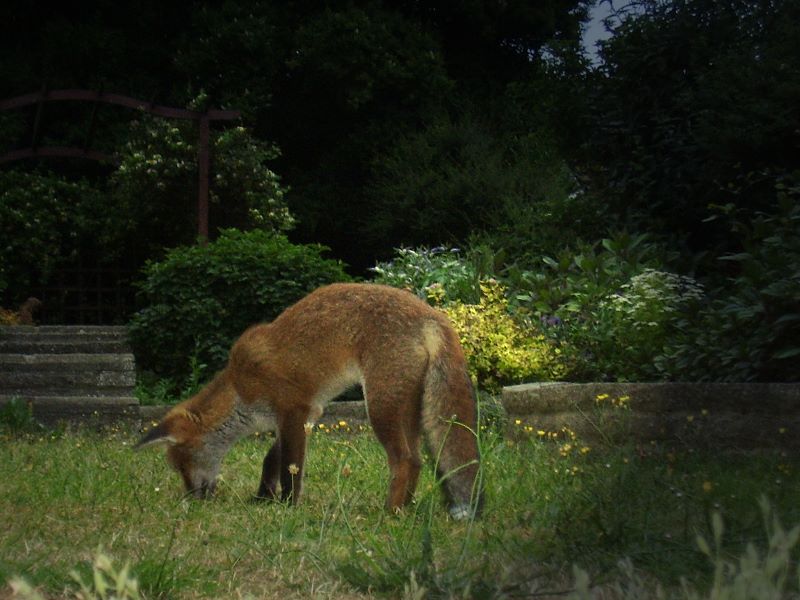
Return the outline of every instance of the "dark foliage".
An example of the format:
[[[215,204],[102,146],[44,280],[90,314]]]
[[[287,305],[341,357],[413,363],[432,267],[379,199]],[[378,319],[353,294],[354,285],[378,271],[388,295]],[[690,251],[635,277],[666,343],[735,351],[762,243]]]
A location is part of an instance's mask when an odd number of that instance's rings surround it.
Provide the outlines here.
[[[242,232],[227,229],[216,241],[204,246],[199,245],[175,248],[161,262],[148,262],[140,288],[144,308],[135,315],[130,324],[130,333],[139,368],[183,380],[201,365],[207,376],[223,367],[231,344],[249,325],[273,319],[286,307],[321,285],[347,279],[341,263],[321,257],[322,246],[295,246],[281,236],[262,231]]]
[[[749,217],[773,207],[775,184],[798,167],[800,107],[797,101],[800,80],[798,23],[800,19],[800,5],[794,1],[754,2],[746,0],[680,0],[633,2],[632,16],[624,20],[602,49],[603,64],[590,83],[588,124],[591,134],[583,148],[584,175],[621,221],[687,245],[689,251],[736,250],[736,241],[718,221],[710,220],[717,206],[732,203]]]

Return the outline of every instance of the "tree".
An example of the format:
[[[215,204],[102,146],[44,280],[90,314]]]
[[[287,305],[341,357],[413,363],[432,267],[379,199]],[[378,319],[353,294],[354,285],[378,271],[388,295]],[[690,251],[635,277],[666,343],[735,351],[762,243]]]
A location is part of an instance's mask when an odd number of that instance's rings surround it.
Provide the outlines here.
[[[795,58],[800,55],[800,4],[785,0],[758,2],[743,0],[680,0],[638,2],[601,50],[603,63],[596,75],[589,110],[593,126],[583,150],[583,173],[590,178],[597,195],[609,204],[612,213],[636,227],[688,242],[690,251],[700,251],[734,244],[726,229],[717,226],[715,206],[731,204],[753,215],[758,211],[770,210],[775,200],[775,184],[797,167],[798,138],[800,69]]]
[[[162,104],[185,106],[204,94],[210,106],[243,110],[245,125],[259,143],[275,143],[282,151],[268,166],[289,186],[286,200],[298,220],[293,239],[322,242],[360,269],[373,263],[375,253],[387,253],[392,242],[368,249],[355,241],[365,236],[364,217],[374,209],[372,190],[385,174],[381,164],[403,151],[395,146],[448,122],[465,130],[475,126],[486,131],[493,147],[502,155],[508,142],[518,152],[519,129],[493,131],[510,125],[494,117],[502,108],[508,87],[540,76],[542,65],[577,48],[580,26],[591,0],[431,2],[375,0],[334,3],[317,0],[218,2],[206,0],[161,4],[146,0],[138,4],[135,18],[121,5],[102,0],[83,3],[80,9],[47,7],[12,0],[9,16],[0,26],[0,68],[6,76],[0,84],[0,95],[6,97],[47,86],[103,89],[140,97]],[[89,109],[47,105],[46,135],[61,143],[85,143]],[[104,109],[100,111],[102,126],[93,137],[104,150],[118,150],[128,140],[130,116]],[[31,113],[24,120],[0,124],[5,147],[23,144],[35,120]],[[70,176],[83,174],[84,166],[69,167]],[[501,158],[487,160],[494,170]]]

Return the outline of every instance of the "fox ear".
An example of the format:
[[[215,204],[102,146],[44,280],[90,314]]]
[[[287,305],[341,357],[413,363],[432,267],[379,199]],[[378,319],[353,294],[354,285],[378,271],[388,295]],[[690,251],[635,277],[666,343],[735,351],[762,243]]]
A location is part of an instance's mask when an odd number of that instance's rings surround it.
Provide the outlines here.
[[[147,433],[134,447],[135,451],[149,446],[161,444],[173,445],[177,443],[177,439],[170,432],[163,422],[162,422]]]

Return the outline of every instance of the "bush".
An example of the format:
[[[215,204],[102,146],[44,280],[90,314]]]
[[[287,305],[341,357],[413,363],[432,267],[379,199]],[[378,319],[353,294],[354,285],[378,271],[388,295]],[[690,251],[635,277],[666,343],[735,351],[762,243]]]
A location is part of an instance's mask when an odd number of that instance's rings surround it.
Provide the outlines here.
[[[654,359],[663,349],[668,335],[684,309],[690,305],[688,293],[684,288],[695,290],[693,281],[662,271],[662,265],[669,259],[655,243],[645,235],[632,235],[622,232],[592,245],[582,245],[576,250],[567,249],[555,257],[542,257],[543,267],[537,270],[509,270],[508,279],[517,291],[513,296],[514,301],[547,326],[544,331],[554,338],[568,343],[563,348],[569,354],[570,378],[580,380],[633,380],[652,377]]]
[[[478,304],[469,304],[459,301],[453,302],[443,308],[459,335],[469,366],[471,374],[481,388],[493,390],[504,384],[559,379],[568,371],[562,361],[560,348],[530,326],[514,319],[510,313],[504,287],[496,280],[487,280],[480,283],[482,295]]]
[[[160,262],[148,262],[144,269],[144,279],[139,285],[141,299],[146,306],[135,314],[130,324],[130,335],[139,366],[163,376],[185,378],[202,364],[213,372],[224,366],[231,343],[248,325],[273,319],[286,307],[321,285],[347,279],[342,263],[321,257],[324,247],[293,245],[285,237],[259,230],[246,233],[231,229],[222,232],[218,240],[205,246],[187,246],[174,249]]]
[[[430,249],[423,247],[415,249],[405,248],[396,248],[396,255],[391,261],[379,263],[371,269],[375,273],[374,282],[412,291],[421,298],[437,304],[441,304],[457,300],[473,303],[478,301],[480,294],[478,273],[474,267],[461,256],[459,249],[445,246]]]
[[[713,290],[713,300],[705,306],[698,320],[682,322],[678,334],[658,366],[664,373],[681,375],[692,380],[763,381],[796,381],[800,370],[800,248],[797,232],[800,225],[800,183],[778,188],[778,204],[772,214],[760,214],[754,219],[741,218],[734,214],[728,215],[731,227],[741,238],[742,252],[721,257],[734,274]],[[732,213],[732,207],[723,207]]]
[[[665,372],[659,370],[656,365],[679,330],[682,323],[696,323],[697,308],[705,297],[702,287],[692,278],[648,268],[622,285],[619,292],[611,294],[599,302],[593,313],[597,317],[592,324],[584,323],[578,324],[579,331],[572,330],[576,338],[582,338],[591,342],[584,346],[591,354],[605,376],[616,380],[637,381],[667,378]]]
[[[26,172],[12,170],[0,173],[0,276],[0,293],[7,287],[5,303],[15,304],[29,295],[32,287],[44,283],[55,269],[73,259],[84,246],[91,246],[96,253],[106,258],[108,243],[121,219],[116,209],[107,207],[103,194],[86,180],[70,181],[47,171]]]
[[[505,287],[494,279],[481,280],[478,269],[472,261],[465,260],[457,248],[442,246],[434,248],[398,248],[394,260],[377,264],[373,269],[375,282],[408,290],[442,310],[447,314],[458,333],[468,361],[471,375],[480,388],[493,391],[503,384],[557,379],[568,371],[562,364],[558,344],[548,340],[529,324],[512,317]]]

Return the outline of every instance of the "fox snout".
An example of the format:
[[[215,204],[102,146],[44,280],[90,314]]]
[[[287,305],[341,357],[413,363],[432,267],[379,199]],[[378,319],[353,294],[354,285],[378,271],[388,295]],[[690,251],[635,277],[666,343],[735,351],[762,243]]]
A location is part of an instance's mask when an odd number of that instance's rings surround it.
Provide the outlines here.
[[[202,480],[198,485],[190,487],[187,484],[187,495],[188,495],[196,499],[209,499],[213,497],[216,491],[217,484],[216,480],[209,481],[207,480]]]
[[[177,466],[176,469],[180,474],[185,486],[187,496],[197,499],[209,499],[213,497],[216,491],[217,486],[217,482],[216,478],[207,476],[204,472],[196,470],[190,468]]]
[[[215,494],[217,486],[217,469],[204,464],[202,453],[195,449],[190,449],[180,445],[169,447],[167,453],[168,463],[179,473],[184,483],[187,496],[199,499],[209,499]]]

